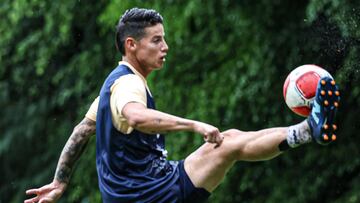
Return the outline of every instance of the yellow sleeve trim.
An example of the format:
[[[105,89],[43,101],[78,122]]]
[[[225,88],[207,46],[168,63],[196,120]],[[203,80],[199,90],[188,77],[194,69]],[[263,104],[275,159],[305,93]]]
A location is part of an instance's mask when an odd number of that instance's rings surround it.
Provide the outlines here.
[[[123,133],[128,134],[132,132],[133,128],[129,126],[126,120],[122,114],[122,110],[125,105],[130,102],[135,102],[140,103],[146,106],[147,102],[146,95],[146,85],[142,79],[138,76],[134,74],[130,74],[123,76],[116,80],[111,88],[111,95],[110,102],[112,114],[113,124],[116,129]]]
[[[88,111],[85,116],[87,118],[91,120],[96,122],[97,111],[99,103],[99,95],[93,102],[90,107]]]

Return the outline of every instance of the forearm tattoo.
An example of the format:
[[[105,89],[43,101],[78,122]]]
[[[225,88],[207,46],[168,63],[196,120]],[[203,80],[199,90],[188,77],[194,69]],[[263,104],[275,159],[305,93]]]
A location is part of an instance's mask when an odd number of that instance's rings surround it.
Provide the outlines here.
[[[180,121],[176,121],[176,122],[178,125],[189,126],[190,124],[191,123]]]
[[[90,137],[95,133],[96,127],[96,122],[89,119],[85,118],[75,127],[71,135],[61,153],[56,170],[55,175],[55,179],[63,183],[68,183],[70,179],[71,172],[76,162],[84,150],[86,145],[88,142]]]
[[[183,127],[183,126],[187,127],[191,125],[191,123],[184,121],[179,120],[173,121],[172,120],[165,122],[167,121],[161,118],[155,118],[150,121],[143,121],[135,123],[133,127],[143,132],[154,134],[161,133],[167,133],[174,130],[178,129],[179,127]],[[165,130],[161,128],[170,128],[167,130]]]

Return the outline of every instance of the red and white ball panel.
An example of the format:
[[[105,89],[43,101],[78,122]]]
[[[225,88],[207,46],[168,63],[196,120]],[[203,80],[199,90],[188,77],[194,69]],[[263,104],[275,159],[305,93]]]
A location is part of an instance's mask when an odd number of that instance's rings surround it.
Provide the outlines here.
[[[314,98],[316,91],[317,85],[320,78],[326,76],[333,78],[326,70],[318,66],[314,65],[302,65],[293,70],[288,76],[285,81],[283,88],[283,95],[286,103],[291,110],[297,114],[303,116],[308,116],[311,110],[310,104]]]

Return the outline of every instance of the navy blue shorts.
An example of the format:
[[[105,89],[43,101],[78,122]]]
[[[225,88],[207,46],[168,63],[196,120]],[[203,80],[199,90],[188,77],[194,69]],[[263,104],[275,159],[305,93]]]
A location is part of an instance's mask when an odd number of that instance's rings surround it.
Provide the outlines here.
[[[179,169],[179,184],[182,195],[182,202],[197,202],[195,203],[202,202],[206,202],[206,201],[209,197],[211,193],[206,190],[203,188],[196,188],[191,181],[189,177],[184,168],[184,162],[185,161],[181,160],[178,165]]]
[[[153,191],[153,193],[146,194],[140,195],[133,194],[133,198],[113,197],[109,197],[102,195],[103,202],[106,203],[146,203],[187,203],[192,202],[197,203],[206,202],[210,195],[210,193],[203,188],[197,188],[194,186],[184,168],[184,161],[183,160],[179,161],[174,161],[174,163],[177,162],[176,171],[175,173],[179,173],[176,176],[176,180],[174,180],[172,185],[163,189],[159,191]],[[122,194],[118,195],[121,196]]]

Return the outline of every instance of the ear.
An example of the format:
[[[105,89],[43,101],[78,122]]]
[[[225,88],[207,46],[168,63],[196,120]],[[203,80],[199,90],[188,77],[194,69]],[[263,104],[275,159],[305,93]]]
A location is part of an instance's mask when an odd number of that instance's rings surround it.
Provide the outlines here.
[[[136,41],[135,39],[131,37],[127,37],[125,41],[125,49],[131,51],[135,51],[136,49],[136,45],[137,47]]]

